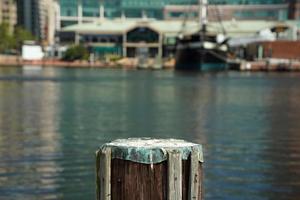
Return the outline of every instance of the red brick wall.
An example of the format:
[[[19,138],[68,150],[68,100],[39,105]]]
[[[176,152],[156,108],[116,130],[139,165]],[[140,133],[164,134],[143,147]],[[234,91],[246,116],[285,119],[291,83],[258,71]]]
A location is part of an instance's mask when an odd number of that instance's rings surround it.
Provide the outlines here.
[[[276,41],[274,42],[267,42],[259,43],[263,46],[264,50],[264,57],[271,57],[267,55],[269,55],[270,49],[272,49],[272,58],[276,58],[293,59],[300,59],[300,41]]]

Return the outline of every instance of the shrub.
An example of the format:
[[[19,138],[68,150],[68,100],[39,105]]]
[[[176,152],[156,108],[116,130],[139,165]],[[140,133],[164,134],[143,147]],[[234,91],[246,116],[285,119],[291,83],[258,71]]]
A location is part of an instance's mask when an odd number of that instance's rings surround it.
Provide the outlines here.
[[[88,50],[85,47],[81,45],[74,45],[70,47],[69,47],[65,53],[62,59],[65,61],[69,61],[82,60],[87,60],[89,56]]]

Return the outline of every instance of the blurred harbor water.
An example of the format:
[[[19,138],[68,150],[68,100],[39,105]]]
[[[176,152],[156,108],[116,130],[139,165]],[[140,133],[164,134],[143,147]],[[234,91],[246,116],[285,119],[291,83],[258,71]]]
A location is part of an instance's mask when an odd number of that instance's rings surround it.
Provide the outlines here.
[[[10,68],[0,68],[0,200],[48,200],[52,199],[83,200],[95,199],[94,152],[102,143],[118,138],[137,137],[148,136],[146,137],[180,138],[204,144],[205,156],[205,200],[226,199],[231,200],[244,199],[300,199],[300,73],[250,73],[228,72],[203,74],[180,73],[172,71],[152,71],[44,68]]]

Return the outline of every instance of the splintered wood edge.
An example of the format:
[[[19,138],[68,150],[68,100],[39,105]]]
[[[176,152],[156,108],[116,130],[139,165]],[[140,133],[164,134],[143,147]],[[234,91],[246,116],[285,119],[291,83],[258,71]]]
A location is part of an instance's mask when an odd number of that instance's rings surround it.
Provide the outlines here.
[[[111,148],[107,147],[105,147],[103,148],[97,152],[97,163],[98,161],[97,168],[97,194],[97,199],[100,200],[111,200]]]
[[[182,200],[182,157],[180,152],[175,150],[169,150],[168,153],[168,200]]]
[[[96,172],[96,199],[99,200],[100,200],[100,174],[99,176],[100,170],[99,172],[100,164],[100,154],[101,150],[97,150],[96,153],[96,170],[95,168]]]

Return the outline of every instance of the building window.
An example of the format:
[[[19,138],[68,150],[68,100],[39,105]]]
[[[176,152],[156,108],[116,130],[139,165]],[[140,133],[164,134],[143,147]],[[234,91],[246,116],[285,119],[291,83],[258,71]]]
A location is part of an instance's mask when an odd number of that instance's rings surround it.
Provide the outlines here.
[[[158,43],[159,39],[159,34],[154,31],[146,27],[141,27],[134,29],[128,32],[127,35],[127,40],[128,42],[137,43],[141,42],[152,43]]]
[[[72,10],[68,9],[67,12],[67,16],[72,16]]]
[[[83,16],[88,17],[99,17],[99,15],[100,5],[99,0],[83,0],[82,3]]]
[[[78,1],[76,0],[60,0],[60,4],[61,16],[78,16]]]
[[[78,23],[77,21],[67,21],[63,20],[62,22],[61,20],[61,26],[62,28],[68,26],[74,25]]]

